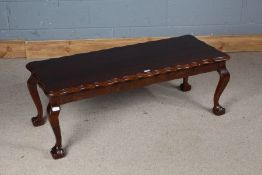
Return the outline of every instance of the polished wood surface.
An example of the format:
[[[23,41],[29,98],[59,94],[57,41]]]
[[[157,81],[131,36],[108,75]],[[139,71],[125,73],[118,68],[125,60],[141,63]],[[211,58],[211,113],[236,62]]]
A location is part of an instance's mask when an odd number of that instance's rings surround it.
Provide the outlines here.
[[[49,103],[47,111],[49,116],[49,121],[55,136],[56,140],[55,146],[52,148],[50,152],[52,156],[54,159],[58,159],[64,157],[65,155],[65,153],[62,147],[62,138],[60,128],[59,120],[60,106],[58,105],[55,106]]]
[[[46,121],[46,118],[43,117],[43,110],[42,105],[37,89],[37,81],[35,77],[34,76],[30,76],[27,82],[27,84],[30,94],[35,105],[37,110],[37,116],[33,117],[31,118],[33,119],[31,119],[34,126],[39,126],[43,125]]]
[[[132,79],[132,76],[140,76],[137,74],[147,74],[155,72],[153,71],[171,67],[176,68],[177,65],[181,67],[190,63],[201,64],[202,61],[219,61],[228,59],[228,55],[218,51],[217,50],[198,40],[192,36],[181,36],[183,37],[173,38],[134,45],[110,49],[108,50],[70,56],[58,59],[52,59],[48,60],[31,62],[26,67],[34,74],[35,74],[47,94],[54,94],[60,91],[62,94],[66,89],[73,88],[78,88],[79,90],[83,90],[83,88],[102,86],[104,84],[117,82],[123,79]]]
[[[188,82],[190,76],[213,71],[218,71],[220,78],[214,96],[213,114],[217,115],[221,115],[225,113],[225,109],[219,103],[219,99],[229,80],[230,75],[226,68],[226,62],[230,57],[226,54],[221,52],[199,40],[192,36],[187,35],[180,37],[167,39],[111,49],[84,54],[75,55],[67,57],[33,62],[27,64],[26,68],[32,72],[31,76],[28,81],[28,88],[38,112],[37,116],[32,118],[33,126],[39,126],[45,123],[43,116],[42,105],[37,90],[37,84],[42,88],[49,99],[49,104],[47,108],[48,118],[56,139],[55,145],[50,152],[55,160],[65,156],[65,152],[62,147],[62,139],[59,121],[60,106],[66,103],[105,94],[124,91],[174,79],[183,78],[183,82],[180,86],[181,90],[185,92],[191,90],[191,86]]]
[[[216,90],[214,96],[214,105],[213,110],[214,114],[218,115],[222,115],[225,114],[225,107],[224,109],[221,105],[220,107],[219,100],[222,93],[226,87],[229,81],[230,77],[230,75],[225,65],[224,65],[219,69],[217,69],[218,73],[219,73],[220,77]]]

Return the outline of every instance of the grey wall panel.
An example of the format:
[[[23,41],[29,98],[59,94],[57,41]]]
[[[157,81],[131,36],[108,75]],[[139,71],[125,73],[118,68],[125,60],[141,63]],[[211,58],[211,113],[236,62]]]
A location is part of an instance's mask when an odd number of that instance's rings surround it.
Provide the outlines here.
[[[262,25],[258,25],[254,24],[256,25],[229,25],[207,26],[180,26],[158,27],[141,27],[125,28],[115,29],[114,32],[114,37],[118,38],[135,37],[150,37],[159,36],[166,37],[182,35],[190,34],[197,35],[244,35],[252,33],[253,34],[261,34],[262,29]]]
[[[109,38],[130,37],[166,36],[170,36],[186,34],[205,35],[223,35],[246,34],[262,34],[262,0],[0,0],[0,39],[20,39],[33,40],[56,39]]]
[[[20,1],[25,2],[36,2],[37,1],[38,2],[43,1],[41,2],[52,1],[58,2],[60,0],[0,0],[0,2],[22,2]],[[71,1],[72,0],[70,0],[70,1]]]
[[[262,24],[262,0],[251,0],[247,1],[247,18],[249,23]]]
[[[41,30],[0,30],[0,39],[8,39],[15,40],[13,39],[26,40],[49,40],[56,39],[60,40],[67,39],[85,39],[106,38],[112,38],[113,36],[113,32],[111,28],[88,28],[86,29],[51,29],[45,30],[47,29]]]
[[[59,2],[51,2],[47,1],[45,2],[10,2],[8,5],[11,10],[10,21],[10,25],[11,29],[41,29],[64,28],[75,28],[88,27],[89,21],[89,4],[85,2],[77,1],[76,2],[72,1],[66,1],[58,3]]]
[[[9,28],[8,21],[8,11],[6,5],[6,3],[4,2],[0,2],[0,29],[7,29]]]
[[[166,24],[166,4],[165,0],[132,0],[112,1],[109,0],[105,1],[94,1],[91,5],[90,10],[91,26],[100,27],[109,27],[130,26],[158,26]]]
[[[216,25],[221,24],[219,25],[230,24],[239,24],[241,21],[242,5],[242,1],[238,0],[194,0],[196,1],[190,0],[169,0],[168,7],[168,19],[169,25],[181,25],[185,26],[192,25]]]

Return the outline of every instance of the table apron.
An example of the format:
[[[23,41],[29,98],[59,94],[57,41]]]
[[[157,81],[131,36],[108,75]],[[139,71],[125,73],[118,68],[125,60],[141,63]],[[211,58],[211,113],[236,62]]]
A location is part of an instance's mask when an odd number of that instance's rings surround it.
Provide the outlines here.
[[[169,72],[164,74],[160,74],[152,77],[144,78],[118,83],[108,86],[104,87],[100,87],[93,89],[85,90],[77,92],[66,94],[65,94],[58,96],[49,96],[50,103],[60,105],[74,101],[77,101],[83,99],[90,98],[95,96],[113,93],[118,92],[122,92],[127,91],[133,89],[139,88],[161,82],[168,81],[185,77],[213,71],[217,71],[219,67],[221,67],[225,66],[225,61],[220,61],[222,62],[218,62],[206,64],[199,66],[186,69],[179,70],[174,72]]]

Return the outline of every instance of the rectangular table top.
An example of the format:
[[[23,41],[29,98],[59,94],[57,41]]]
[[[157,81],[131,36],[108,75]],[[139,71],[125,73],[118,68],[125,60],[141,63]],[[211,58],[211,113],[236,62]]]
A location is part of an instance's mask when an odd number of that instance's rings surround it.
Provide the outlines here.
[[[38,80],[38,81],[46,93],[56,91],[60,91],[67,88],[72,88],[76,87],[80,88],[86,86],[95,87],[104,82],[112,83],[127,79],[133,76],[142,77],[151,72],[158,74],[160,69],[165,69],[170,71],[200,64],[204,64],[219,61],[223,61],[229,59],[228,55],[222,52],[221,52],[190,35],[178,37],[143,43],[99,51],[62,57],[61,58],[30,62],[26,66]]]

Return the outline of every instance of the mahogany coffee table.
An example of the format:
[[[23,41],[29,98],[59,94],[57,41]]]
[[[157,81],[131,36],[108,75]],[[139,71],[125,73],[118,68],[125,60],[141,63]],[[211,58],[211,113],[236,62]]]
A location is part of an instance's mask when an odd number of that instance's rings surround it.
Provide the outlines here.
[[[105,50],[53,59],[31,62],[26,65],[26,68],[31,71],[31,75],[27,82],[30,93],[37,110],[37,116],[32,118],[32,122],[34,126],[38,126],[43,125],[48,118],[52,128],[56,139],[55,146],[51,149],[51,153],[54,159],[62,158],[66,155],[62,147],[62,140],[59,122],[59,118],[60,106],[66,103],[105,94],[124,91],[174,79],[183,78],[183,82],[180,86],[182,91],[189,91],[191,87],[188,82],[188,77],[191,76],[212,71],[218,71],[220,78],[214,96],[214,104],[213,111],[215,115],[221,115],[225,113],[225,109],[219,103],[219,99],[229,80],[230,75],[226,67],[226,62],[230,57],[226,54],[221,52],[190,35],[166,39]],[[48,117],[43,116],[43,110],[37,89],[37,84],[41,87],[50,100],[47,109]]]

